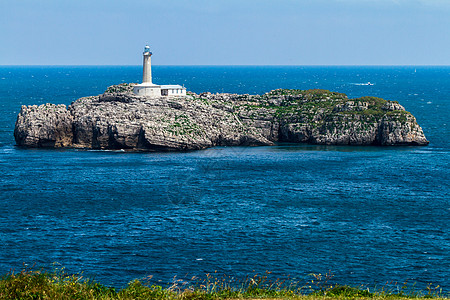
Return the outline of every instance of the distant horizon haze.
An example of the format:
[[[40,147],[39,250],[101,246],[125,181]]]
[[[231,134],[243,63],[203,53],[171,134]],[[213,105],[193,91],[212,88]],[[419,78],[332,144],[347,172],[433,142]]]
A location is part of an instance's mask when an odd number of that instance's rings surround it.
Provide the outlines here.
[[[197,64],[194,65],[184,64],[177,65],[173,64],[152,64],[152,67],[197,67],[195,66],[202,67],[450,67],[450,64],[446,65],[433,65],[431,64],[427,65],[423,64],[419,65],[378,65],[374,64],[370,65],[369,64],[365,65],[318,65],[320,64],[314,65],[306,65],[308,64],[298,65],[293,64],[291,65],[284,64],[272,65],[268,64],[264,65],[248,64],[235,65],[217,64],[213,65],[211,64],[207,65]],[[24,64],[20,65],[16,64],[3,64],[5,65],[0,65],[0,67],[142,67],[142,65],[130,64],[129,65],[123,64],[116,64],[118,65],[110,64],[49,64],[45,65],[39,64]]]
[[[124,3],[118,0],[70,1],[44,0],[38,2],[31,0],[16,1],[0,1],[0,31],[2,35],[0,51],[0,65],[141,65],[143,46],[149,44],[153,53],[152,61],[154,65],[221,65],[270,65],[341,66],[390,65],[395,66],[450,65],[450,0],[315,0],[249,0],[243,1],[233,0],[223,1],[192,0],[188,2],[173,0],[131,0]]]

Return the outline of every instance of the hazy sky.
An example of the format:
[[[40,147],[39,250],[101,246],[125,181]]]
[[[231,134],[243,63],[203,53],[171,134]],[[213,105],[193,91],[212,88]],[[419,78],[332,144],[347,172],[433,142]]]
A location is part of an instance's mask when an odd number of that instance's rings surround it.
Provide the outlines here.
[[[185,0],[0,0],[0,65],[140,65],[143,48],[147,42],[153,51],[152,63],[162,65],[450,65],[450,0]]]

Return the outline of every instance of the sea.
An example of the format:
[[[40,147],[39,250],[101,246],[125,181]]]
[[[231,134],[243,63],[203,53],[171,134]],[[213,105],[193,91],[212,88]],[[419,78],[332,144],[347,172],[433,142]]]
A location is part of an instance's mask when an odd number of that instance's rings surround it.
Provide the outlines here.
[[[149,279],[164,284],[178,278],[216,274],[238,279],[268,272],[275,278],[308,282],[312,274],[331,274],[333,282],[355,286],[364,285],[380,287],[404,282],[423,290],[428,286],[450,292],[450,66],[153,66],[153,81],[159,84],[182,84],[191,92],[263,94],[277,88],[298,89],[324,89],[344,93],[351,97],[374,96],[397,101],[413,114],[430,142],[428,146],[393,147],[323,146],[300,144],[282,144],[264,147],[220,147],[190,152],[136,153],[120,151],[98,151],[67,149],[24,149],[16,146],[13,134],[15,122],[22,105],[51,103],[68,105],[80,97],[102,94],[109,85],[141,81],[142,66],[0,66],[0,275],[26,268],[51,270],[64,268],[66,272],[93,279],[103,284],[122,288],[134,279]]]

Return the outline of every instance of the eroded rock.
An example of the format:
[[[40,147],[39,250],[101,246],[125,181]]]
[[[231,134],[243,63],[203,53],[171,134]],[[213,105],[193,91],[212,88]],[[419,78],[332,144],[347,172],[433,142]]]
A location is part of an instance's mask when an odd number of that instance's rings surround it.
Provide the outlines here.
[[[71,104],[68,109],[63,105],[23,106],[18,116],[14,133],[17,145],[29,147],[69,147],[93,149],[122,149],[164,151],[196,150],[215,146],[262,145],[272,145],[276,142],[284,142],[338,145],[428,145],[427,141],[415,118],[398,103],[374,97],[364,97],[356,99],[348,99],[346,95],[322,90],[275,90],[263,95],[218,94],[204,93],[198,95],[191,92],[189,97],[169,98],[165,97],[151,98],[132,94],[129,86],[120,85],[111,87],[102,95],[81,98]]]

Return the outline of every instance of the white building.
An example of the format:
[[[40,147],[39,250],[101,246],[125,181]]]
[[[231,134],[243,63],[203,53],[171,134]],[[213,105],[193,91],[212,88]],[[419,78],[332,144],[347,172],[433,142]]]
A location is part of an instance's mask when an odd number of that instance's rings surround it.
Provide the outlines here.
[[[160,97],[161,96],[186,96],[186,88],[180,85],[159,85],[152,83],[151,60],[152,52],[150,52],[150,48],[147,44],[144,49],[143,56],[143,83],[134,86],[133,90],[134,94],[142,96]]]

